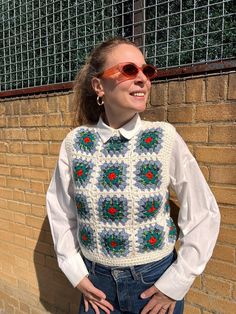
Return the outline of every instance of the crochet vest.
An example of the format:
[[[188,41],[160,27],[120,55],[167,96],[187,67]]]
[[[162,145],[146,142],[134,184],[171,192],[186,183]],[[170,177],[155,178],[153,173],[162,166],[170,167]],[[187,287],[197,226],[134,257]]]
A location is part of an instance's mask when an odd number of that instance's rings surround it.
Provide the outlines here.
[[[175,128],[166,122],[150,122],[142,121],[142,128],[129,140],[121,136],[113,135],[105,144],[101,139],[98,132],[97,126],[89,127],[85,126],[74,129],[66,138],[66,148],[71,168],[74,186],[74,197],[77,213],[77,235],[81,251],[86,258],[104,265],[115,266],[127,266],[144,264],[162,259],[172,251],[176,240],[176,228],[170,216],[170,209],[168,200],[169,171],[171,153],[175,136]]]

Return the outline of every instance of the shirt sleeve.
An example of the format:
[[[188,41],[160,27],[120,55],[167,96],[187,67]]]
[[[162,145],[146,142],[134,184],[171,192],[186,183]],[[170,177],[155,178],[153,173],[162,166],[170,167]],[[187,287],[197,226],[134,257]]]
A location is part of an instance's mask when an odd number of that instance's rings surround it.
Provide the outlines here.
[[[47,192],[46,199],[47,212],[54,244],[54,248],[56,253],[59,266],[74,287],[86,276],[89,274],[83,260],[79,252],[79,244],[77,238],[77,225],[76,208],[73,196],[73,186],[69,163],[65,146],[65,139],[62,144],[57,165]]]
[[[168,296],[176,300],[181,300],[189,290],[196,276],[202,273],[211,256],[218,236],[220,223],[220,215],[218,206],[214,197],[196,161],[190,152],[187,146],[180,136],[177,133],[172,153],[170,167],[170,181],[172,186],[175,191],[180,204],[180,209],[178,219],[178,225],[180,229],[180,236],[179,234],[180,246],[177,256],[177,260],[172,264],[155,284],[158,289]]]

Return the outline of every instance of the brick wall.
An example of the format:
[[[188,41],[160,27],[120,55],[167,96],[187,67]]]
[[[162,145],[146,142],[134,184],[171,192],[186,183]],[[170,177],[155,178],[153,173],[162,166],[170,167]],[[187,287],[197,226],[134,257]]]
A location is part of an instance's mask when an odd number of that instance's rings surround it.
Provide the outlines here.
[[[61,141],[71,128],[73,118],[72,93],[49,96],[44,95],[33,98],[0,101],[0,313],[14,314],[29,313],[33,314],[50,313],[77,313],[80,297],[79,292],[72,288],[57,266],[45,209],[45,193],[56,162]],[[236,73],[207,77],[163,82],[153,87],[149,106],[143,117],[150,120],[167,120],[173,124],[186,141],[197,160],[216,197],[221,209],[222,221],[221,230],[214,254],[203,275],[197,278],[186,298],[185,314],[236,313],[236,256],[235,252],[236,236],[236,166],[236,122]]]

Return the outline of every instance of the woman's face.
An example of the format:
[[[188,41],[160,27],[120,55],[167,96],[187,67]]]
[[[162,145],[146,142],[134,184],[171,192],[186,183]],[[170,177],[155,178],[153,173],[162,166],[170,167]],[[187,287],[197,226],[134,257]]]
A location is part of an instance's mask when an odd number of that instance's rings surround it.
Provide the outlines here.
[[[118,72],[106,78],[100,78],[100,84],[97,84],[98,90],[95,89],[98,95],[103,98],[106,115],[109,122],[114,117],[124,119],[122,120],[127,120],[133,117],[135,113],[144,111],[145,109],[151,86],[150,80],[140,70],[135,78],[127,78],[122,73]],[[127,44],[120,44],[112,50],[108,55],[104,66],[104,70],[108,69],[120,63],[131,62],[140,67],[146,63],[140,50],[134,46]]]

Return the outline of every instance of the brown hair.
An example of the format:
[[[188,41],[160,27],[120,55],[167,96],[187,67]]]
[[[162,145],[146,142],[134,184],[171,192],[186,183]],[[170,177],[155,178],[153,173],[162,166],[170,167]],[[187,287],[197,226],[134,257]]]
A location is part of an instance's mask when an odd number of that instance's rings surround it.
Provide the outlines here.
[[[92,78],[97,76],[103,69],[106,59],[107,54],[115,47],[121,44],[127,44],[132,45],[138,48],[136,44],[122,37],[117,37],[108,40],[102,43],[93,50],[88,58],[87,58],[86,62],[77,75],[74,86],[74,103],[76,110],[75,123],[76,125],[89,124],[93,124],[97,122],[101,113],[104,112],[104,106],[99,106],[96,100],[97,96],[91,84]]]

